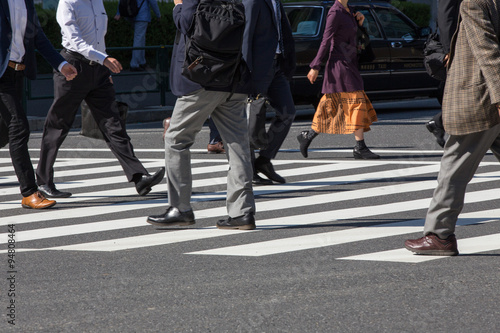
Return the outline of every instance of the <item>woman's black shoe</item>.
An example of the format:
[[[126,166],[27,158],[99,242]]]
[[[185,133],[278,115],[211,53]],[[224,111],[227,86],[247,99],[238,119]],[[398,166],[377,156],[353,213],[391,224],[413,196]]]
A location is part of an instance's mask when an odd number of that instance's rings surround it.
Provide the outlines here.
[[[307,130],[309,131],[302,131],[297,137],[297,139],[300,145],[300,151],[303,156],[303,157],[307,158],[308,156],[308,148],[314,138],[319,134],[312,130]]]

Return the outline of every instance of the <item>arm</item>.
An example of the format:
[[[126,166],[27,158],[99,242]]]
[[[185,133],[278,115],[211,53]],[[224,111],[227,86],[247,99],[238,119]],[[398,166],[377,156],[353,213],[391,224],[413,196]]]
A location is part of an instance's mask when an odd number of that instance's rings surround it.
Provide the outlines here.
[[[254,33],[256,26],[256,20],[259,15],[259,6],[257,6],[255,0],[243,0],[242,2],[244,6],[246,19],[244,33],[243,41],[242,50],[243,57],[247,64],[249,68],[250,72],[252,72],[254,67],[253,64],[253,39]]]
[[[158,4],[156,0],[148,0],[150,8],[152,8],[152,9],[155,14],[157,18],[161,18],[161,13]]]
[[[461,9],[462,22],[467,38],[471,45],[471,49],[475,60],[479,65],[481,72],[485,79],[492,104],[500,103],[500,42],[495,31],[492,23],[490,20],[488,10],[482,7],[474,1],[470,1],[464,0]]]
[[[438,2],[437,25],[439,29],[440,41],[444,48],[447,53],[450,51],[450,46],[452,37],[455,32],[457,27],[459,10],[461,0],[439,0]]]
[[[39,20],[35,11],[34,12],[34,16],[33,23],[35,27],[36,34],[34,40],[36,48],[39,52],[49,63],[55,69],[61,72],[65,76],[67,80],[71,80],[75,78],[77,74],[77,71],[75,67],[65,61],[65,60],[54,48],[44,33],[40,25]]]
[[[333,40],[334,35],[337,27],[337,20],[335,19],[336,13],[335,11],[330,11],[327,16],[327,19],[325,29],[320,47],[316,56],[310,65],[311,70],[309,72],[307,76],[311,84],[315,82],[318,76],[319,72],[321,68],[321,64],[324,63],[325,59],[329,54]]]
[[[176,4],[174,8],[173,15],[174,23],[179,31],[183,34],[187,34],[191,26],[197,6],[198,5],[197,1],[191,0],[175,0],[174,3]]]

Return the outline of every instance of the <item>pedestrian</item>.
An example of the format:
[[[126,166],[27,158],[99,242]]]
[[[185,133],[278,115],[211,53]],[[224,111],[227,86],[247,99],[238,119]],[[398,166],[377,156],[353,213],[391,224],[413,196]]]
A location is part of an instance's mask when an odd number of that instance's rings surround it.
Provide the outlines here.
[[[454,233],[457,220],[464,204],[464,198],[467,185],[472,178],[487,150],[491,149],[496,158],[500,160],[500,27],[500,3],[495,0],[463,0],[460,8],[459,27],[452,41],[449,60],[449,72],[445,87],[443,102],[443,122],[449,137],[445,144],[438,179],[438,185],[435,190],[426,216],[423,237],[405,242],[405,248],[418,254],[443,255],[457,255],[458,251],[456,238]]]
[[[130,18],[128,18],[132,24],[134,30],[133,47],[138,48],[145,47],[146,43],[146,34],[148,26],[151,21],[151,10],[153,10],[158,20],[162,17],[156,0],[138,0],[137,5],[139,9],[137,16]],[[145,49],[137,49],[132,51],[132,57],[130,63],[130,71],[145,71],[147,67],[147,64],[145,56]],[[114,19],[119,21],[121,15],[118,9]]]
[[[293,122],[296,112],[289,81],[295,69],[295,46],[290,25],[280,0],[242,0],[245,7],[246,22],[243,46],[243,57],[251,72],[251,87],[252,91],[251,98],[261,95],[268,97],[270,104],[276,111],[276,115],[267,130],[267,136],[269,140],[267,148],[260,150],[257,159],[252,150],[253,178],[253,184],[270,185],[274,182],[285,183],[285,179],[276,172],[271,162],[276,156],[286,137]],[[260,177],[258,173],[265,175],[268,179]],[[255,112],[252,116],[258,116]]]
[[[245,106],[246,94],[237,91],[233,92],[233,84],[220,88],[204,87],[191,81],[181,74],[182,66],[185,55],[186,35],[193,21],[199,0],[174,0],[173,18],[179,33],[179,37],[174,45],[172,56],[170,72],[170,85],[173,93],[178,96],[173,112],[168,129],[165,134],[165,155],[169,206],[164,214],[148,216],[147,222],[157,226],[190,225],[195,223],[195,217],[190,202],[192,191],[192,176],[190,150],[196,136],[209,116],[213,119],[225,144],[226,153],[229,163],[226,206],[229,217],[216,223],[217,228],[228,229],[255,229],[255,205],[252,187],[252,172],[250,168],[250,153],[247,123]]]
[[[319,133],[336,134],[354,134],[356,142],[353,153],[355,159],[377,159],[381,157],[373,152],[366,146],[364,139],[364,132],[370,131],[370,125],[377,120],[377,115],[370,101],[364,91],[363,81],[358,69],[357,48],[357,42],[356,38],[358,26],[362,26],[364,21],[364,15],[348,5],[348,0],[336,0],[330,9],[327,16],[326,25],[320,47],[314,60],[310,64],[311,68],[307,76],[312,85],[316,81],[322,64],[327,59],[322,89],[323,96],[318,105],[312,122],[311,129],[302,132],[297,138],[300,144],[300,151],[304,157],[308,158],[308,148],[312,141]]]
[[[445,60],[445,66],[449,57],[450,45],[452,37],[456,30],[458,21],[459,11],[460,4],[462,0],[439,0],[438,3],[437,24],[439,31],[439,40],[443,47],[444,52],[446,53]],[[431,120],[426,123],[426,127],[435,137],[438,144],[443,148],[445,143],[444,135],[445,137],[445,132],[442,119],[442,112],[438,112]],[[442,92],[445,82],[440,82],[440,90]]]
[[[57,198],[63,198],[71,196],[71,192],[62,192],[56,189],[54,182],[54,165],[58,151],[69,131],[73,123],[81,102],[85,100],[102,133],[108,146],[120,163],[126,175],[129,182],[134,182],[138,195],[145,195],[151,191],[151,187],[157,184],[163,179],[165,171],[163,167],[151,176],[135,155],[130,139],[126,132],[124,121],[120,118],[117,108],[112,108],[115,98],[115,92],[110,73],[119,73],[122,69],[120,62],[106,54],[105,37],[107,26],[107,16],[102,0],[59,0],[56,17],[62,32],[62,43],[63,49],[60,54],[70,63],[80,70],[77,78],[71,81],[65,81],[60,75],[54,74],[54,89],[55,99],[48,112],[44,126],[39,162],[36,173],[39,189],[46,197]]]
[[[55,75],[68,82],[76,77],[78,71],[62,57],[52,46],[41,28],[32,0],[21,1],[17,0],[0,1],[0,114],[8,129],[9,149],[11,158],[20,186],[20,190],[23,197],[22,202],[22,207],[37,209],[52,207],[56,202],[45,198],[43,194],[38,191],[35,179],[35,175],[28,150],[28,142],[30,133],[28,119],[22,105],[22,98],[24,79],[25,75],[28,79],[35,79],[37,71],[36,67],[35,48],[39,51],[53,68],[57,70]]]

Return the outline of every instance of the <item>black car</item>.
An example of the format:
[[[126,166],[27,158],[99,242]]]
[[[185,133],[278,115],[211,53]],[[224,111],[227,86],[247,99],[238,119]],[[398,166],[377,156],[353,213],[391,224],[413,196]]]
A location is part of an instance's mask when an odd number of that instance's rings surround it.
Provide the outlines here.
[[[368,61],[360,60],[359,68],[364,81],[366,94],[373,100],[403,98],[407,98],[419,96],[438,96],[439,81],[432,78],[426,73],[423,63],[423,52],[424,44],[431,31],[429,27],[421,28],[396,8],[386,1],[352,1],[348,3],[365,16],[364,26],[368,33],[374,57]],[[321,72],[316,84],[310,84],[306,77],[309,70],[309,65],[316,55],[322,39],[327,13],[334,2],[327,1],[323,2],[306,2],[284,3],[284,7],[291,25],[295,42],[297,61],[297,66],[295,74],[291,83],[292,91],[296,103],[311,103],[315,105],[321,96],[322,77]]]

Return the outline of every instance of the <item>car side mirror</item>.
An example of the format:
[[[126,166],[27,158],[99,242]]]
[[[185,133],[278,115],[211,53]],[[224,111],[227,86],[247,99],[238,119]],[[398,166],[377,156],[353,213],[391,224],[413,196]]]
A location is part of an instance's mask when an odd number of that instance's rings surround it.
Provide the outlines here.
[[[425,37],[429,36],[432,32],[432,28],[430,27],[422,27],[418,29],[418,35],[421,37]]]

